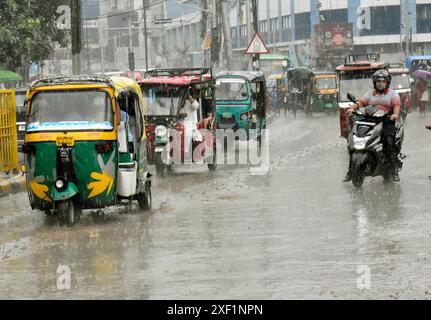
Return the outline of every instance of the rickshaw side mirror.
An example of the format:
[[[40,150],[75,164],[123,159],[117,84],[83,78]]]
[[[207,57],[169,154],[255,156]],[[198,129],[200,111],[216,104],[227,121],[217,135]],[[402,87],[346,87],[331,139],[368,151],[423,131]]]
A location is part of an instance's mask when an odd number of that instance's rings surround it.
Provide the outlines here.
[[[347,93],[347,97],[351,102],[356,103],[356,100],[355,95],[354,97],[351,93]]]

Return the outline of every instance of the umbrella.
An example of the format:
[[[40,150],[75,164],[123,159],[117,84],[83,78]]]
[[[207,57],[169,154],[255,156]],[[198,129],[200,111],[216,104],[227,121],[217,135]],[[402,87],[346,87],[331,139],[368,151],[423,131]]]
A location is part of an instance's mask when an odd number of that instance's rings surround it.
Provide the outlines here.
[[[4,70],[0,70],[0,81],[6,82],[13,81],[19,81],[21,80],[21,76],[11,71]]]
[[[431,72],[424,70],[418,70],[416,71],[412,74],[412,75],[416,77],[417,78],[421,78],[427,80],[427,79],[431,79]]]

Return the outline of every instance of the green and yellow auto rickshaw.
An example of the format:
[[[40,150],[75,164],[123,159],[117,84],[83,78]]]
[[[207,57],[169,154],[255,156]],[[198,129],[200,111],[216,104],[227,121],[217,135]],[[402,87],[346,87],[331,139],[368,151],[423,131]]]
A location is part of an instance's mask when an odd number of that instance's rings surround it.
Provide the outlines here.
[[[147,164],[145,124],[143,114],[145,110],[142,92],[134,80],[119,77],[78,76],[39,80],[32,84],[27,95],[28,106],[25,139],[23,149],[25,156],[25,168],[28,193],[32,209],[41,210],[48,214],[58,216],[60,220],[70,226],[78,220],[82,209],[101,209],[119,204],[124,200],[130,201],[137,200],[142,210],[149,210],[151,206],[151,175],[148,171]]]
[[[313,82],[312,105],[313,111],[318,112],[330,112],[334,113],[338,111],[338,89],[336,77],[336,73],[315,73]]]
[[[263,72],[251,71],[241,71],[237,72],[221,72],[216,75],[216,119],[217,129],[222,130],[227,130],[231,129],[235,132],[244,132],[244,135],[237,135],[241,140],[253,138],[254,134],[257,141],[261,144],[261,133],[266,127],[266,118],[270,103],[270,99],[267,91],[266,80]],[[251,136],[251,130],[254,130]]]

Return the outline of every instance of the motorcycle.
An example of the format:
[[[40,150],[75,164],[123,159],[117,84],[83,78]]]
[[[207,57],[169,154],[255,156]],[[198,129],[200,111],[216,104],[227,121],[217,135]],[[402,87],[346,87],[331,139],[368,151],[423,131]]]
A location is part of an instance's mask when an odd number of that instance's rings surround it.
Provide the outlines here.
[[[377,176],[383,176],[385,180],[391,178],[391,171],[390,164],[386,158],[383,149],[383,144],[381,137],[384,121],[389,119],[389,115],[385,111],[381,110],[374,106],[368,106],[356,110],[353,128],[348,137],[348,148],[350,155],[351,172],[353,185],[357,187],[361,187],[366,176],[376,177]],[[404,136],[404,128],[402,124],[398,122],[396,124],[396,132],[395,143],[397,155],[398,167],[399,171],[402,167],[402,160],[406,157],[400,153]],[[349,100],[356,104],[356,98],[349,93],[348,96]]]

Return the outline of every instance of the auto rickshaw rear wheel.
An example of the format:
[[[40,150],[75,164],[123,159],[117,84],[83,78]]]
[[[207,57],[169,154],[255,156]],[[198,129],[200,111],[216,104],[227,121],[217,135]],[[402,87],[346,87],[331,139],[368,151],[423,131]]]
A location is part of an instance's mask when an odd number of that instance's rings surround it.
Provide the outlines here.
[[[148,182],[146,182],[145,185],[145,192],[138,195],[138,201],[140,209],[144,211],[147,211],[151,210],[152,205],[152,201],[151,184]]]

